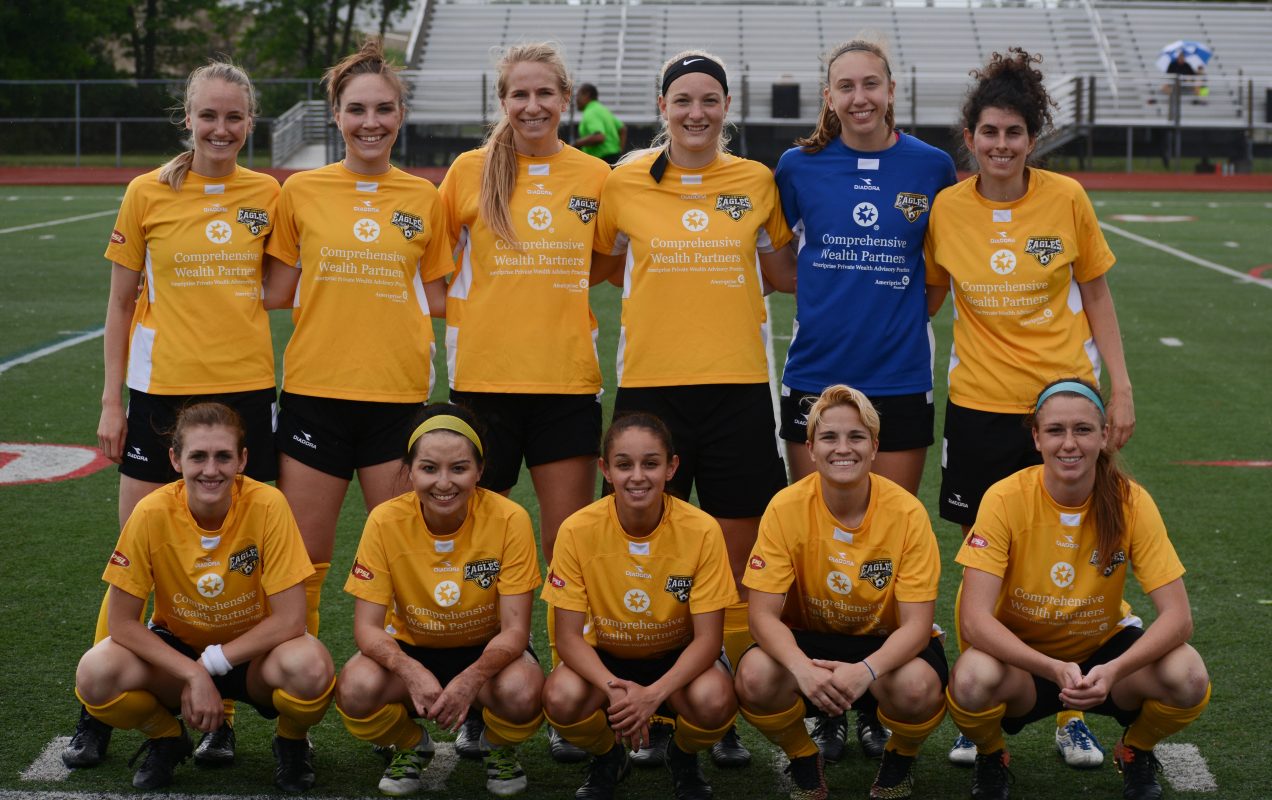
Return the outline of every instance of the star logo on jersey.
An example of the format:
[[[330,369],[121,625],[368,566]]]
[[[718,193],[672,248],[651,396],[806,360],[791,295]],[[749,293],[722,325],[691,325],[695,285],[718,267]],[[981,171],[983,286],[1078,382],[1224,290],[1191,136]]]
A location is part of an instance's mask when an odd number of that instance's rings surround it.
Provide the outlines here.
[[[245,225],[253,236],[259,235],[270,224],[267,210],[263,209],[242,207],[237,210],[236,222]]]
[[[893,575],[893,563],[891,559],[878,559],[865,562],[861,565],[858,578],[870,582],[876,590],[883,590],[889,583]]]
[[[222,220],[213,220],[206,225],[205,230],[205,234],[208,240],[215,244],[226,244],[230,242],[232,234],[229,224]]]
[[[650,605],[650,599],[647,593],[639,589],[632,589],[627,591],[623,598],[624,606],[630,611],[634,613],[645,613],[649,611]]]
[[[390,222],[390,224],[400,229],[403,235],[408,241],[413,239],[416,235],[422,233],[424,229],[422,218],[418,216],[404,211],[394,210]]]
[[[719,194],[717,198],[715,210],[725,212],[733,221],[741,220],[743,216],[753,208],[748,195],[737,195]]]
[[[582,196],[572,195],[568,203],[567,209],[576,214],[583,223],[587,224],[595,217],[599,210],[599,202],[597,198]]]
[[[552,222],[552,215],[549,209],[543,206],[535,206],[527,213],[527,222],[535,231],[542,231],[548,229]]]
[[[875,224],[878,220],[878,212],[877,208],[874,204],[867,202],[861,202],[856,205],[852,212],[852,220],[862,227],[869,227]]]
[[[353,230],[353,234],[358,240],[366,243],[370,243],[377,240],[380,234],[380,225],[374,220],[367,218],[361,218],[354,223]]]
[[[991,255],[989,265],[992,271],[1000,275],[1007,275],[1015,270],[1017,263],[1017,259],[1015,254],[1011,250],[1001,249]]]
[[[248,547],[238,552],[231,555],[229,561],[229,569],[245,576],[250,576],[255,570],[259,564],[260,560],[259,552],[256,545],[249,545]]]
[[[219,574],[209,572],[197,579],[196,584],[197,591],[202,597],[210,599],[219,596],[224,589],[224,580]]]
[[[689,600],[694,578],[691,576],[677,576],[673,575],[668,577],[663,591],[673,595],[680,603],[687,603]]]
[[[1114,553],[1109,566],[1101,571],[1103,577],[1110,577],[1121,564],[1125,563],[1126,558],[1124,550],[1120,550]],[[1093,550],[1088,563],[1098,568],[1100,563],[1100,556],[1098,550]]]
[[[682,215],[681,220],[683,227],[690,232],[700,232],[706,229],[708,224],[708,219],[706,213],[698,209],[690,209]]]
[[[463,573],[464,580],[474,582],[483,590],[490,588],[501,570],[501,564],[497,559],[489,558],[465,563]]]
[[[455,581],[443,581],[436,586],[433,593],[436,603],[442,607],[449,607],[454,605],[459,602],[460,596],[460,587]]]
[[[850,593],[851,589],[851,578],[846,574],[837,570],[831,570],[827,576],[826,583],[832,592],[842,595],[846,595]]]
[[[109,560],[112,564],[122,567],[129,567],[131,562],[124,554],[117,550],[114,550]]]
[[[1024,252],[1035,257],[1042,266],[1048,266],[1055,255],[1059,254],[1064,251],[1062,238],[1054,236],[1038,237],[1031,236],[1027,238]]]
[[[915,223],[923,214],[929,210],[930,203],[928,196],[918,193],[900,192],[895,196],[894,207],[901,212],[908,222]]]
[[[1066,588],[1072,584],[1075,578],[1075,571],[1073,565],[1062,561],[1054,563],[1050,570],[1050,575],[1051,579],[1055,585],[1061,588]]]

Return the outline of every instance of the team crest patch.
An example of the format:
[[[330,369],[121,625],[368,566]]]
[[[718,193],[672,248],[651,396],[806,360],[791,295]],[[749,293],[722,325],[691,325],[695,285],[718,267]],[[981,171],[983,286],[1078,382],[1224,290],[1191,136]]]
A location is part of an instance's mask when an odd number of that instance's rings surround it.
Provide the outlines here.
[[[1028,237],[1024,252],[1035,257],[1042,266],[1048,266],[1054,256],[1063,252],[1063,245],[1061,237]]]
[[[553,572],[549,572],[548,577],[548,582],[553,586],[557,588],[564,588],[567,583]]]
[[[1110,577],[1121,564],[1125,563],[1126,558],[1124,550],[1120,550],[1114,553],[1109,566],[1101,571],[1104,577]],[[1098,568],[1100,562],[1100,558],[1098,550],[1093,550],[1089,563]]]
[[[501,572],[501,563],[496,559],[490,558],[464,563],[464,580],[473,582],[483,589],[489,589],[496,577]]]
[[[250,576],[255,570],[259,564],[260,558],[258,549],[255,545],[251,545],[246,548],[230,556],[228,567],[230,571],[238,572],[245,576]]]
[[[270,225],[268,213],[265,209],[249,208],[238,208],[236,221],[246,226],[253,236],[258,235]]]
[[[757,555],[753,555],[750,559],[749,564],[750,569],[761,570],[766,567],[766,563],[763,558]]]
[[[926,195],[907,192],[898,192],[893,207],[900,210],[908,222],[912,223],[917,221],[923,214],[929,210],[929,199]]]
[[[411,240],[418,234],[423,232],[423,223],[421,217],[402,211],[394,210],[390,222],[390,224],[399,228],[407,240]]]
[[[717,198],[715,209],[727,213],[734,221],[739,220],[748,212],[753,209],[749,196],[743,195],[737,195],[719,194]]]
[[[673,595],[676,599],[682,603],[687,603],[689,599],[693,583],[693,576],[677,576],[673,575],[668,577],[663,591]]]
[[[597,215],[599,208],[599,201],[595,198],[572,195],[567,206],[568,210],[576,214],[584,224],[588,223]]]
[[[122,245],[126,243],[126,237],[121,232],[113,228],[110,238],[111,243]]]
[[[884,589],[890,581],[893,575],[893,564],[891,559],[879,559],[865,562],[861,566],[858,577],[859,579],[868,581],[878,590]]]
[[[130,567],[130,561],[124,554],[117,550],[115,550],[110,557],[110,563],[122,567]]]
[[[374,576],[371,570],[370,570],[355,560],[351,571],[352,577],[360,580],[367,581],[373,580]]]

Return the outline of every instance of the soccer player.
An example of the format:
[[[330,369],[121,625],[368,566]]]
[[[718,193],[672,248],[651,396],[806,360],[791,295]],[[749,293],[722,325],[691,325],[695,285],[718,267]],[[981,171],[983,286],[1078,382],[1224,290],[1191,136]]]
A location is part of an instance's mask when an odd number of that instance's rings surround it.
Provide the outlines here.
[[[524,459],[538,496],[543,555],[550,563],[559,523],[594,499],[601,428],[601,375],[595,347],[597,324],[589,306],[588,282],[600,192],[610,169],[601,161],[561,142],[557,129],[573,88],[561,54],[551,44],[523,44],[509,48],[499,61],[496,88],[504,114],[482,147],[459,156],[440,185],[450,236],[456,243],[460,266],[447,295],[447,355],[452,402],[471,408],[486,426],[487,456],[480,486],[506,495],[516,483]],[[461,730],[456,746],[462,756],[479,757],[481,719],[475,715]],[[587,758],[550,731],[553,757],[572,761]],[[550,614],[549,648],[553,642]]]
[[[634,412],[617,416],[603,440],[601,470],[615,492],[574,514],[562,525],[543,596],[556,614],[557,645],[563,663],[548,676],[542,700],[547,719],[569,740],[593,755],[587,779],[574,796],[580,800],[608,800],[630,766],[625,744],[637,749],[649,746],[651,715],[675,717],[675,732],[665,751],[677,800],[711,798],[711,790],[699,766],[697,753],[718,741],[733,724],[737,706],[728,672],[721,660],[723,610],[737,600],[720,527],[712,517],[665,492],[680,464],[667,427],[654,415]],[[589,621],[597,637],[595,649],[584,640],[584,625]]]
[[[516,757],[516,746],[534,735],[542,720],[540,696],[544,678],[529,644],[532,592],[541,584],[531,522],[525,510],[512,501],[477,486],[483,471],[485,449],[469,410],[445,403],[425,407],[400,459],[413,489],[375,508],[369,516],[345,590],[355,597],[354,638],[359,650],[342,669],[337,690],[337,706],[348,730],[357,738],[394,748],[392,758],[377,787],[384,795],[401,796],[421,790],[425,757],[434,752],[434,743],[412,717],[428,718],[447,731],[459,729],[473,704],[482,710],[488,791],[503,797],[525,790],[528,780]]]
[[[950,716],[977,748],[972,797],[997,800],[1008,798],[1006,733],[1016,733],[1029,723],[1068,707],[1112,716],[1127,728],[1113,751],[1127,800],[1154,800],[1161,797],[1153,746],[1197,719],[1208,703],[1211,686],[1200,654],[1186,643],[1194,627],[1181,564],[1169,540],[1161,516],[1147,491],[1120,472],[1104,403],[1093,383],[1072,377],[1049,384],[1038,396],[1030,420],[1032,438],[1043,462],[995,483],[984,496],[974,525],[956,559],[965,567],[957,612],[958,629],[967,646],[953,667],[948,691]],[[1124,587],[1130,569],[1157,609],[1157,619],[1146,628],[1119,625]]]
[[[822,755],[804,727],[805,714],[840,717],[849,708],[866,708],[892,729],[869,797],[897,799],[911,796],[913,763],[922,744],[945,716],[944,689],[948,671],[939,630],[932,625],[941,565],[937,544],[924,506],[903,487],[871,471],[879,448],[880,416],[864,393],[841,384],[826,388],[808,412],[807,450],[816,471],[778,494],[766,510],[744,580],[750,591],[750,626],[757,645],[748,650],[738,666],[736,684],[743,715],[788,755],[795,800],[821,800],[827,796]]]
[[[317,634],[322,585],[332,557],[337,518],[350,482],[356,470],[368,511],[407,489],[400,467],[401,446],[412,419],[431,392],[434,344],[430,315],[444,314],[445,278],[453,269],[441,202],[433,185],[391,166],[390,153],[405,118],[405,86],[375,39],[324,73],[327,95],[347,152],[343,161],[290,177],[279,199],[278,218],[267,249],[272,264],[265,295],[267,308],[291,307],[295,327],[286,349],[277,438],[280,455],[279,486],[293,509],[316,573],[307,581],[309,631]]]
[[[600,102],[598,88],[589,82],[579,85],[575,99],[577,108],[581,114],[578,128],[579,138],[574,142],[577,148],[610,164],[615,164],[626,148],[627,138],[627,127],[605,106]]]
[[[111,726],[145,733],[144,758],[132,781],[138,789],[159,789],[172,783],[175,766],[193,752],[183,721],[201,731],[216,731],[224,720],[223,697],[248,702],[267,718],[278,718],[273,748],[276,761],[275,786],[291,793],[307,792],[316,781],[307,731],[324,717],[335,679],[331,657],[320,642],[306,633],[304,580],[312,571],[291,512],[280,492],[241,474],[247,462],[246,431],[238,414],[224,404],[203,402],[187,407],[176,418],[168,460],[183,477],[140,499],[125,525],[102,578],[109,583],[107,636],[81,658],[76,675],[76,693],[92,716]],[[156,606],[148,626],[138,620],[152,590]]]
[[[627,154],[605,183],[598,220],[593,283],[622,271],[623,298],[615,413],[644,410],[664,420],[672,432],[681,464],[671,481],[673,493],[686,498],[694,486],[702,508],[722,526],[734,580],[738,585],[765,506],[787,479],[776,447],[765,343],[769,333],[761,285],[763,276],[776,286],[792,286],[795,263],[786,245],[790,239],[769,168],[727,153],[724,126],[731,99],[725,68],[717,58],[697,49],[673,56],[661,70],[658,103],[664,124],[650,149]],[[744,601],[725,614],[725,647],[731,664],[750,641]],[[732,730],[711,752],[716,765],[741,766],[751,759]]]
[[[814,472],[807,445],[807,410],[826,386],[844,382],[868,395],[883,421],[873,470],[917,494],[928,446],[933,444],[932,349],[923,282],[925,268],[923,246],[931,205],[938,192],[957,181],[953,161],[946,153],[894,128],[895,81],[883,47],[873,41],[855,40],[836,46],[827,57],[824,103],[815,131],[781,156],[775,173],[783,209],[799,243],[796,326],[783,370],[780,424],[793,481]],[[847,725],[842,717],[822,716],[812,734],[827,762],[839,761],[844,751]],[[877,719],[858,708],[855,727],[862,751],[873,758],[881,757],[887,733]]]
[[[113,263],[105,326],[102,408],[97,435],[102,454],[120,465],[118,516],[121,529],[139,499],[179,476],[169,461],[167,437],[179,410],[190,402],[213,398],[236,409],[246,423],[248,448],[253,455],[246,474],[259,481],[273,481],[278,474],[273,439],[275,392],[273,351],[267,315],[261,301],[263,252],[274,218],[279,187],[275,178],[239,167],[235,160],[252,129],[257,107],[255,89],[245,71],[229,62],[211,62],[194,70],[186,81],[183,108],[189,148],[159,169],[135,178],[128,186],[105,255]],[[82,710],[80,724],[61,758],[68,767],[91,767],[103,760],[111,731]],[[233,704],[227,704],[225,725],[202,738],[194,758],[201,764],[230,763],[234,759]],[[94,641],[107,636],[107,603],[103,601]],[[208,330],[216,330],[215,346],[205,341]],[[129,389],[126,407],[120,397],[125,385]]]
[[[1098,385],[1101,363],[1108,368],[1111,396],[1108,411],[1111,445],[1120,449],[1134,432],[1134,406],[1115,308],[1105,274],[1116,261],[1099,227],[1091,202],[1076,180],[1027,165],[1039,134],[1050,125],[1050,99],[1036,65],[1041,59],[1015,47],[1006,55],[995,53],[969,93],[962,110],[964,143],[980,167],[977,174],[940,193],[931,213],[927,275],[929,311],[934,314],[952,288],[955,305],[939,505],[941,517],[969,529],[987,487],[1018,470],[1041,462],[1023,421],[1039,389],[1050,380],[1072,373]],[[1080,714],[1066,712],[1057,718],[1056,744],[1066,762],[1075,767],[1099,766],[1104,756]],[[966,764],[974,758],[969,742],[960,738],[949,757]]]

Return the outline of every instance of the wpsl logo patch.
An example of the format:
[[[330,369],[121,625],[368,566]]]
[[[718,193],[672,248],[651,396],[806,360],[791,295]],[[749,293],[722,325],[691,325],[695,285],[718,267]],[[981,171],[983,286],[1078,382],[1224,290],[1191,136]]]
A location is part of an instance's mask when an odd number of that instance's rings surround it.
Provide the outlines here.
[[[688,603],[693,583],[693,576],[673,576],[668,577],[663,591],[673,595],[680,603]]]
[[[259,564],[260,558],[258,549],[255,545],[251,545],[246,548],[238,552],[231,555],[228,566],[231,571],[238,572],[245,576],[251,576]]]
[[[735,221],[740,220],[748,212],[752,210],[753,207],[748,195],[735,195],[719,194],[717,198],[715,209],[726,213]]]
[[[929,210],[930,204],[929,199],[926,195],[907,192],[899,192],[895,197],[894,208],[899,209],[910,224],[916,222],[923,214]]]
[[[588,223],[597,215],[599,208],[599,201],[595,198],[580,196],[571,196],[567,207],[569,211],[575,213],[584,224]]]
[[[265,209],[249,208],[244,207],[237,210],[236,222],[246,226],[253,236],[258,235],[266,228],[270,225],[268,213]]]
[[[473,582],[483,589],[489,589],[501,570],[501,563],[496,559],[491,558],[465,563],[464,568],[464,580]]]
[[[870,582],[878,590],[884,589],[890,581],[893,575],[893,564],[891,559],[880,559],[864,562],[860,568],[858,578]]]
[[[1121,565],[1126,562],[1126,558],[1124,550],[1119,550],[1113,554],[1111,561],[1109,566],[1101,571],[1104,577],[1110,577],[1116,570]],[[1089,562],[1092,565],[1098,567],[1100,563],[1100,556],[1098,550],[1093,550]]]
[[[1028,237],[1024,252],[1035,257],[1042,266],[1048,266],[1054,256],[1063,252],[1063,245],[1061,237]]]
[[[423,226],[422,219],[418,216],[403,211],[395,210],[390,221],[391,225],[399,228],[407,240],[411,240],[418,234],[423,232]]]

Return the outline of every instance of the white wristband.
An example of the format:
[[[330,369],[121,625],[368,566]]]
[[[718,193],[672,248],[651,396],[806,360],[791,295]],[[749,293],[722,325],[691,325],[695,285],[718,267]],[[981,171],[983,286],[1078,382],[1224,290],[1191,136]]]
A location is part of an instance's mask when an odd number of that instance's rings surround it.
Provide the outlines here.
[[[233,666],[225,656],[221,644],[213,644],[206,647],[201,656],[200,661],[210,675],[215,676],[225,675],[231,671]]]

